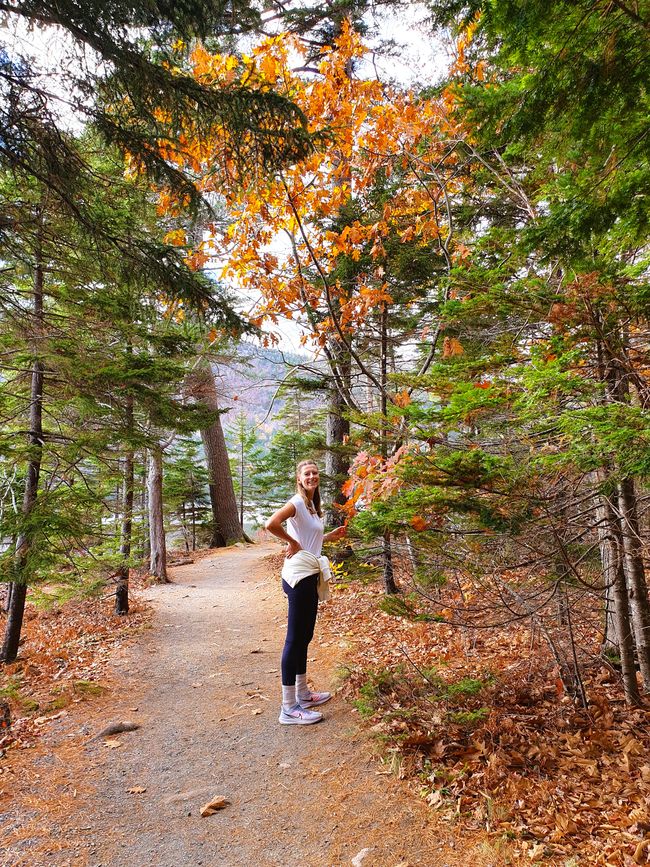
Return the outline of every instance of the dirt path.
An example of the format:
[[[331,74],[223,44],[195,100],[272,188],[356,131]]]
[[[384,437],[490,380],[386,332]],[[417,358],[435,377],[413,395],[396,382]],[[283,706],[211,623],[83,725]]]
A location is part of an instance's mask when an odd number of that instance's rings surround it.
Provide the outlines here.
[[[279,726],[279,656],[284,634],[286,604],[277,579],[269,576],[263,558],[278,547],[264,545],[214,552],[194,564],[173,570],[174,583],[146,591],[155,611],[153,627],[118,655],[111,675],[116,686],[101,713],[88,724],[74,715],[50,734],[55,761],[68,769],[68,789],[78,780],[61,814],[62,851],[5,863],[90,865],[94,867],[222,867],[308,864],[329,867],[353,863],[367,867],[468,864],[457,851],[451,827],[441,835],[426,809],[371,759],[366,739],[355,731],[355,717],[342,699],[336,698],[325,707],[326,721],[312,727]],[[330,687],[335,664],[330,647],[320,647],[316,638],[309,673],[318,688]],[[126,719],[139,722],[140,730],[112,736],[113,748],[100,740],[82,746],[103,724]],[[199,816],[199,807],[216,794],[232,802],[226,809],[206,819]]]

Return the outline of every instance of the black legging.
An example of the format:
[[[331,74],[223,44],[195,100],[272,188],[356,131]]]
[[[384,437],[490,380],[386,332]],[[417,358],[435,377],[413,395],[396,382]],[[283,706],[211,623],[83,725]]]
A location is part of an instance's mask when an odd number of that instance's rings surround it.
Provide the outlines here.
[[[288,598],[288,616],[287,633],[281,661],[282,681],[283,686],[293,686],[296,681],[296,674],[306,674],[308,646],[313,636],[317,613],[318,603],[317,583],[318,573],[301,579],[293,588],[283,580],[282,587]]]

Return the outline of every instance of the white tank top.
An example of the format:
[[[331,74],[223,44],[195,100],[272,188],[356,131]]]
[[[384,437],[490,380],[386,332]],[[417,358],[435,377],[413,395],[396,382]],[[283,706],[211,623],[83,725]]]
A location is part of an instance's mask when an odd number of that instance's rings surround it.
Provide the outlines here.
[[[324,532],[323,521],[317,514],[309,511],[300,494],[296,494],[288,501],[295,506],[296,515],[287,519],[287,533],[300,544],[302,548],[318,557],[321,553]]]

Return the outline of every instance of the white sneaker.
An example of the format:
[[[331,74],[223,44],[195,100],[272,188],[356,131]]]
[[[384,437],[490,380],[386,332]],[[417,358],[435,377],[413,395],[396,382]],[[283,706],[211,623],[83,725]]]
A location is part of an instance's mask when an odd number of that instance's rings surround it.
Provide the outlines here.
[[[304,709],[324,704],[332,698],[332,694],[328,692],[310,692],[305,698],[298,698],[298,703],[300,707]]]
[[[307,725],[317,723],[323,719],[323,715],[319,712],[303,708],[298,703],[288,711],[282,708],[279,717],[279,723],[287,725]]]

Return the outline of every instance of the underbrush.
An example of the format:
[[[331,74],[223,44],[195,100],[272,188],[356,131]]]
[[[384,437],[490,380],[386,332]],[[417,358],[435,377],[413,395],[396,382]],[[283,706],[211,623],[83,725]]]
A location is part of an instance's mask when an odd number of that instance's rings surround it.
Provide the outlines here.
[[[348,649],[344,661],[348,674],[343,687],[361,723],[375,741],[380,762],[410,784],[430,806],[472,830],[483,829],[497,850],[505,844],[515,860],[525,856],[527,862],[555,865],[586,864],[613,867],[649,863],[650,753],[650,715],[646,709],[630,710],[622,703],[616,671],[596,659],[583,673],[591,705],[584,711],[564,693],[555,665],[538,635],[524,622],[509,625],[506,630],[462,631],[445,624],[412,617],[420,611],[413,597],[382,597],[381,585],[351,581],[336,586],[333,601],[326,609],[318,627],[334,636],[345,634]]]
[[[89,700],[105,692],[109,687],[103,679],[112,651],[127,638],[148,626],[149,610],[132,591],[128,618],[118,617],[112,612],[112,598],[78,598],[43,604],[42,594],[28,595],[18,660],[0,668],[0,699],[8,703],[12,725],[0,740],[0,757],[7,748],[29,747],[38,736],[44,722],[53,715],[62,713],[70,705]],[[144,575],[135,575],[132,580],[132,590],[144,582]],[[0,618],[0,629],[4,629],[5,618]]]

